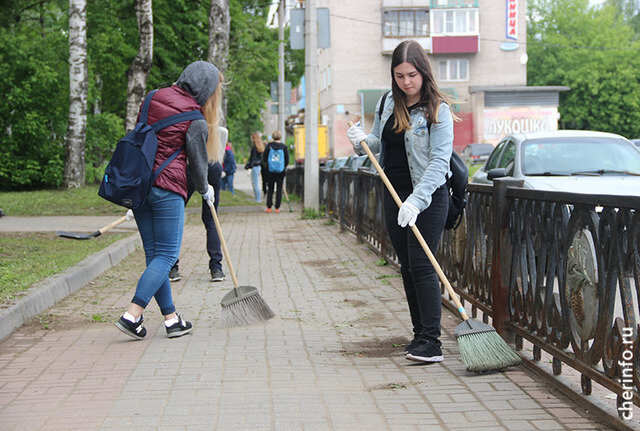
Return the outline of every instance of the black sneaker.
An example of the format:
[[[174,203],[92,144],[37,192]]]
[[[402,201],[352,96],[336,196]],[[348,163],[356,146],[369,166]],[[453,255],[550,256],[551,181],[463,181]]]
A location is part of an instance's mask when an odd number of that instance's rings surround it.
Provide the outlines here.
[[[417,347],[414,348],[409,351],[406,356],[406,359],[413,361],[420,362],[439,362],[443,361],[443,357],[441,348],[436,342],[431,340],[423,341],[421,340]]]
[[[214,282],[221,282],[225,280],[225,276],[224,272],[220,269],[216,270],[211,270],[211,281]]]
[[[165,326],[168,338],[172,338],[179,337],[185,335],[189,333],[193,330],[193,325],[189,322],[184,320],[180,315],[176,314],[178,318],[178,322],[177,322],[172,325],[168,327]]]
[[[115,325],[120,331],[133,338],[139,340],[143,339],[146,335],[147,331],[142,325],[143,321],[143,317],[141,316],[139,321],[136,323],[130,321],[121,316],[115,324]]]
[[[181,274],[180,276],[178,265],[174,265],[170,271],[168,276],[170,281],[172,282],[176,282],[181,280]]]
[[[417,347],[421,342],[422,341],[416,338],[413,338],[413,339],[409,344],[405,346],[404,351],[405,354],[409,353],[409,351]]]

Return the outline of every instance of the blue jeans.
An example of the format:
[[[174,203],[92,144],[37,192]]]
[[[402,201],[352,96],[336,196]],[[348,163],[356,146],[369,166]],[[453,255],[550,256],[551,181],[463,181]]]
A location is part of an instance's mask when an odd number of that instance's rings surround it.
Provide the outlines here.
[[[234,175],[235,174],[227,174],[226,176],[221,179],[221,182],[222,190],[227,190],[231,192],[233,194],[235,194],[233,185]]]
[[[257,203],[261,202],[261,166],[255,166],[251,169],[252,187],[253,185],[254,197]]]
[[[153,186],[144,204],[134,210],[135,219],[142,239],[147,267],[139,279],[132,303],[146,308],[152,297],[156,299],[162,314],[167,315],[175,311],[171,293],[171,288],[168,273],[179,257],[185,217],[184,200],[180,195]]]

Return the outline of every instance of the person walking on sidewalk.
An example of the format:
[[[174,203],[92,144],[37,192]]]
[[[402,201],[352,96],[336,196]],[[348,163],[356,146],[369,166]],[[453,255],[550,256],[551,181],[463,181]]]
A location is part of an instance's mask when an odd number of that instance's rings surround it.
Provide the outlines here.
[[[253,144],[248,161],[245,166],[245,169],[251,170],[252,185],[254,193],[254,198],[256,202],[261,203],[261,187],[260,183],[262,155],[264,151],[264,144],[258,131],[251,134],[251,139]]]
[[[154,166],[158,167],[179,148],[185,148],[167,166],[156,179],[146,201],[133,212],[142,239],[146,262],[146,268],[138,282],[134,296],[127,310],[115,324],[120,331],[138,340],[146,336],[142,313],[154,297],[164,318],[167,336],[171,338],[184,335],[192,331],[194,326],[176,313],[168,275],[172,266],[178,259],[183,231],[187,193],[187,160],[194,186],[205,200],[213,204],[215,197],[213,188],[207,181],[207,164],[220,156],[216,151],[218,144],[217,128],[222,92],[220,84],[223,76],[213,64],[203,61],[197,61],[186,67],[174,85],[159,89],[151,100],[148,112],[149,124],[178,113],[201,109],[204,119],[183,122],[164,128],[157,133],[158,146]]]
[[[262,156],[260,164],[261,168],[260,174],[261,172],[262,186],[262,193],[266,198],[267,192],[267,174],[268,172],[266,163],[263,156]],[[262,138],[263,145],[268,140],[266,136],[263,135]],[[264,150],[263,153],[261,154],[264,154]]]
[[[222,184],[222,190],[227,190],[233,194],[235,194],[233,183],[236,170],[236,162],[234,153],[230,142],[226,142],[226,145],[224,153],[223,165]]]
[[[285,178],[286,171],[289,161],[288,148],[280,142],[281,136],[280,131],[275,131],[272,135],[273,141],[268,144],[263,153],[263,162],[267,167],[267,204],[266,213],[272,212],[274,187],[277,186],[275,202],[275,212],[278,213],[281,204],[283,183]]]
[[[453,145],[453,126],[454,118],[446,98],[438,88],[424,50],[417,41],[403,41],[393,52],[391,66],[391,92],[381,97],[378,103],[371,133],[367,135],[358,124],[348,128],[347,135],[357,154],[365,154],[360,142],[365,141],[374,153],[380,152],[380,164],[403,202],[400,210],[387,190],[384,196],[384,213],[386,227],[401,266],[401,273],[413,327],[414,338],[405,349],[407,359],[422,362],[439,362],[443,360],[440,338],[441,332],[441,290],[436,272],[409,226],[417,226],[431,250],[435,253],[443,231],[448,211],[448,193],[446,182]]]
[[[202,204],[201,218],[206,230],[206,242],[207,252],[209,256],[209,269],[212,282],[220,282],[225,280],[225,275],[222,269],[222,257],[221,244],[209,205],[204,198]],[[213,187],[215,199],[213,205],[217,212],[220,199],[222,165],[218,162],[215,162],[208,165],[207,177],[209,184]],[[169,274],[170,281],[176,282],[182,279],[179,270],[179,259],[173,266]],[[190,176],[187,176],[187,187],[188,191],[185,206],[193,193],[195,188]],[[218,134],[221,143],[226,141],[228,134],[228,130],[223,127],[218,127]],[[223,144],[220,144],[218,154],[223,154]]]

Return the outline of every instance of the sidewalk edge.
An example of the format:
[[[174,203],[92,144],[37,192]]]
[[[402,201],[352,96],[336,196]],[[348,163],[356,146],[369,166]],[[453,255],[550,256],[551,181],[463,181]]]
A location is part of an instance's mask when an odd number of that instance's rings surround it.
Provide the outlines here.
[[[137,248],[142,246],[140,235],[132,235],[120,240],[102,250],[87,257],[75,265],[58,274],[49,277],[35,284],[28,295],[6,309],[0,310],[0,342],[8,337],[27,320],[52,306],[57,302],[85,285],[106,270],[115,266]]]

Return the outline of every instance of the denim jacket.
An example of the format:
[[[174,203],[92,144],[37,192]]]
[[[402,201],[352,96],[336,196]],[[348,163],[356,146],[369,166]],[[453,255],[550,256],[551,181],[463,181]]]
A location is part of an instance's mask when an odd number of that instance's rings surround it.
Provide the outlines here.
[[[422,110],[414,109],[411,114],[411,125],[410,130],[405,131],[405,148],[414,192],[405,200],[412,204],[422,212],[431,204],[431,196],[435,190],[446,182],[446,176],[449,175],[450,161],[453,149],[453,118],[449,106],[443,102],[439,108],[437,119],[431,126],[431,131],[427,125],[427,120]],[[381,135],[387,121],[393,112],[394,106],[393,98],[389,92],[380,118],[379,115],[381,99],[377,103],[373,127],[366,141],[373,153],[380,152],[379,159],[380,164],[384,168],[384,147],[381,143]],[[360,155],[364,154],[364,150],[359,146],[355,150]]]

